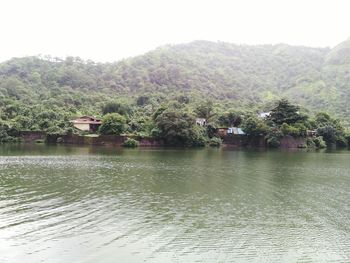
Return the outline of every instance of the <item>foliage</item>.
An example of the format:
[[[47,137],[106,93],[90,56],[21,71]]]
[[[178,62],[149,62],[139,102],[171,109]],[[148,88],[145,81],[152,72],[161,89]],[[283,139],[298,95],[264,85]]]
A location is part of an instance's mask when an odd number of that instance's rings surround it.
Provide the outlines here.
[[[267,142],[268,146],[274,148],[278,148],[280,145],[280,139],[277,137],[272,136],[267,138]]]
[[[218,117],[218,122],[219,120],[220,125],[228,127],[238,127],[241,125],[242,121],[242,114],[241,112],[237,112],[232,109],[230,109],[230,110],[222,114]]]
[[[266,140],[267,138],[267,144],[269,147],[276,148],[280,146],[280,140],[283,136],[283,134],[280,130],[279,128],[274,127],[270,127],[267,133]]]
[[[96,63],[75,57],[68,57],[64,59],[48,57],[35,57],[15,58],[0,64],[0,120],[6,123],[16,130],[41,130],[56,134],[72,133],[72,119],[84,115],[98,116],[116,112],[126,118],[121,128],[130,134],[165,138],[172,143],[183,143],[187,145],[203,144],[206,140],[215,136],[215,127],[242,127],[250,136],[267,135],[272,127],[281,130],[284,123],[290,126],[283,128],[283,132],[305,137],[307,129],[317,130],[328,144],[344,145],[348,142],[343,125],[350,125],[350,109],[347,104],[350,99],[350,64],[347,55],[348,41],[331,50],[322,48],[295,47],[284,45],[269,45],[257,46],[237,45],[204,41],[197,41],[183,45],[165,46],[140,56],[113,63]],[[176,112],[183,116],[178,119],[186,119],[183,115],[206,118],[208,123],[206,128],[194,127],[187,118],[188,126],[175,125],[168,129],[161,122],[159,116],[165,116],[165,112]],[[256,117],[258,112],[272,110],[271,118],[265,121]],[[333,117],[317,115],[313,121],[312,116],[321,109],[330,113]],[[281,98],[288,98],[288,100],[277,101]],[[297,100],[300,106],[293,105]],[[275,101],[279,102],[273,107]]]
[[[303,143],[301,144],[300,144],[296,147],[299,148],[306,148],[309,146],[307,144]]]
[[[126,120],[124,117],[117,113],[109,113],[105,115],[102,120],[102,124],[99,129],[99,132],[102,134],[109,135],[113,134],[118,135],[125,131],[126,125]]]
[[[298,137],[300,133],[299,129],[290,125],[286,124],[288,123],[283,123],[281,126],[281,132],[285,135],[289,135],[294,137]]]
[[[211,138],[216,136],[217,135],[217,131],[218,127],[214,124],[212,123],[208,123],[206,126],[206,132],[208,137]]]
[[[307,147],[310,148],[316,148],[316,146],[315,142],[313,138],[307,138],[306,143]]]
[[[209,146],[216,147],[217,147],[221,146],[222,142],[222,139],[217,137],[214,137],[210,139],[209,142]]]
[[[307,130],[304,124],[300,123],[297,123],[293,125],[288,125],[287,123],[283,123],[280,128],[282,133],[285,135],[289,135],[295,137],[306,137],[307,133]]]
[[[348,146],[350,146],[350,133],[349,132],[345,134],[345,138],[347,141]]]
[[[205,141],[203,128],[195,125],[195,118],[186,112],[176,111],[171,111],[167,110],[160,114],[155,120],[157,129],[158,129],[160,137],[165,140],[168,145],[174,145],[197,146],[205,146]]]
[[[306,120],[306,116],[303,115],[299,113],[299,107],[290,103],[287,99],[283,99],[279,101],[278,100],[278,105],[273,109],[271,111],[269,118],[273,123],[279,126],[285,123],[286,124],[294,124],[298,122],[302,122]]]
[[[213,116],[213,110],[214,108],[213,103],[211,100],[207,100],[207,101],[202,102],[198,105],[196,106],[195,111],[196,115],[200,118],[204,118],[208,120],[209,119]]]
[[[326,148],[326,143],[323,139],[322,136],[318,136],[318,137],[313,138],[313,142],[314,142],[316,148]]]
[[[131,138],[127,138],[127,139],[123,144],[124,147],[133,148],[137,147],[139,146],[139,142],[136,140]]]
[[[128,105],[118,102],[110,102],[106,104],[102,107],[102,114],[104,115],[110,113],[117,113],[121,115],[125,115],[129,113],[130,109],[128,106]]]
[[[317,128],[317,134],[323,137],[323,138],[327,144],[328,145],[332,144],[336,144],[339,146],[345,146],[347,145],[347,141],[345,137],[345,130],[338,119],[331,118],[329,114],[323,113],[318,113],[315,118],[315,124]]]
[[[149,103],[150,99],[149,96],[146,96],[142,95],[144,96],[139,96],[137,100],[137,105],[139,106],[143,106]]]
[[[0,143],[9,142],[15,142],[19,140],[15,137],[18,135],[18,131],[14,128],[7,124],[8,123],[2,122],[0,120]]]
[[[268,129],[268,127],[264,121],[253,116],[251,116],[249,117],[243,121],[242,126],[243,131],[247,134],[253,136],[257,136],[264,135],[267,133]]]

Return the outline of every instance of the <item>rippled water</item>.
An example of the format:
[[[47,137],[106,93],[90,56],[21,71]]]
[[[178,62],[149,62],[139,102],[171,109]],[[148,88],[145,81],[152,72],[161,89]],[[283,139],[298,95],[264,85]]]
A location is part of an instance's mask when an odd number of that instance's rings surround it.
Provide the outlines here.
[[[156,150],[152,149],[122,150],[99,148],[18,145],[20,146],[0,146],[0,262],[215,262],[350,262],[350,151],[320,152],[238,151],[214,149],[186,150]]]

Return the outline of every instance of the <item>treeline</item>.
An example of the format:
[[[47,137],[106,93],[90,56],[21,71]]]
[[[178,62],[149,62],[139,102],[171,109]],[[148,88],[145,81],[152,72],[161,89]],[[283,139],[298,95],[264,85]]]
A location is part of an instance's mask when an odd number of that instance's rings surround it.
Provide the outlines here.
[[[284,97],[307,108],[313,112],[326,111],[349,122],[350,109],[346,106],[350,98],[350,54],[346,53],[350,46],[350,41],[345,41],[334,49],[299,47],[284,45],[269,45],[253,46],[203,41],[197,41],[187,44],[162,47],[140,56],[113,63],[96,63],[72,57],[64,59],[48,57],[38,57],[16,58],[0,64],[0,98],[2,104],[17,101],[29,104],[47,104],[59,107],[68,107],[71,111],[97,114],[102,102],[111,97],[118,98],[123,97],[127,99],[131,96],[152,95],[168,98],[174,95],[184,94],[192,98],[201,99],[209,98],[226,103],[230,103],[231,107],[256,110],[270,107],[274,101]]]
[[[241,127],[248,137],[252,138],[262,136],[267,138],[267,142],[270,147],[278,147],[280,143],[280,139],[286,136],[291,136],[297,138],[308,138],[307,144],[301,147],[321,148],[333,145],[344,147],[348,146],[350,142],[350,133],[343,127],[338,119],[335,119],[325,113],[317,113],[314,118],[300,111],[299,107],[284,99],[280,100],[267,116],[263,118],[252,112],[241,112],[231,109],[227,111],[223,111],[218,108],[210,101],[205,101],[193,107],[185,102],[189,101],[182,97],[178,98],[183,102],[175,101],[167,105],[163,105],[155,109],[148,119],[143,117],[141,119],[133,118],[138,115],[131,115],[132,109],[124,105],[116,103],[109,103],[103,107],[103,123],[98,132],[104,134],[117,134],[128,133],[162,139],[169,145],[194,146],[203,146],[208,144],[217,146],[221,144],[221,139],[218,133],[219,127]],[[202,118],[206,119],[206,125],[202,126],[196,124],[196,117]],[[147,101],[146,97],[140,97],[137,101]]]
[[[234,108],[226,108],[221,104],[212,100],[192,101],[189,97],[182,95],[166,102],[154,97],[140,96],[131,104],[124,101],[109,101],[101,106],[99,115],[102,119],[102,123],[97,133],[111,135],[125,135],[135,137],[150,137],[164,140],[167,146],[203,146],[207,145],[218,146],[223,142],[218,133],[218,128],[241,127],[248,138],[263,137],[267,138],[267,142],[270,147],[278,147],[282,137],[288,136],[308,138],[307,143],[304,147],[321,148],[327,145],[335,145],[343,147],[349,145],[350,135],[338,119],[333,118],[325,113],[318,113],[312,117],[305,113],[297,106],[284,99],[276,102],[268,116],[262,118],[254,111],[240,111]],[[10,121],[0,121],[0,142],[16,141],[20,130],[42,130],[52,134],[59,135],[74,133],[82,135],[87,134],[74,128],[67,113],[63,111],[46,110],[37,114],[35,120],[27,116],[18,115]],[[196,125],[196,118],[203,118],[207,121],[205,126]],[[129,145],[137,145],[135,141],[128,141]],[[19,114],[27,111],[18,111]]]

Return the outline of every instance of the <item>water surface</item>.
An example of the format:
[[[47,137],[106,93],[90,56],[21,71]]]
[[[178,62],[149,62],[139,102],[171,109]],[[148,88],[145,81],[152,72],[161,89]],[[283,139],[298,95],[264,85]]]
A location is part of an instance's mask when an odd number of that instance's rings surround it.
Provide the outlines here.
[[[2,145],[0,149],[0,262],[187,262],[350,262],[350,151],[301,152],[224,150],[220,149],[144,149],[128,150],[124,149],[30,145]]]

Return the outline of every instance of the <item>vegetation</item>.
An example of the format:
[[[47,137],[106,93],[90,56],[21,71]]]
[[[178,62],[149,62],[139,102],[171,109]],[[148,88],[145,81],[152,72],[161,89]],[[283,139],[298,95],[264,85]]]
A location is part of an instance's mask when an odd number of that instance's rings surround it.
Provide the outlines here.
[[[133,148],[135,148],[139,146],[139,142],[136,140],[131,138],[127,138],[127,139],[123,144],[124,147]]]
[[[255,136],[266,135],[268,131],[268,127],[265,121],[254,116],[250,116],[242,122],[242,127],[245,132],[246,133],[251,136]]]
[[[157,136],[165,140],[166,144],[175,146],[179,145],[188,146],[204,146],[206,142],[205,139],[205,129],[200,127],[195,124],[195,119],[193,116],[186,112],[171,110],[170,111],[166,110],[156,117],[155,121]]]
[[[210,139],[209,142],[209,146],[216,147],[217,147],[221,146],[222,142],[222,141],[221,139],[217,137],[214,137]]]
[[[0,143],[9,142],[16,142],[19,140],[15,137],[18,135],[18,131],[15,128],[11,127],[7,124],[3,122],[0,122]]]
[[[318,115],[317,113],[315,120],[315,124],[317,127],[317,133],[321,136],[322,136],[326,143],[329,144],[336,144],[340,146],[346,146],[347,144],[345,130],[342,126],[339,120],[331,118],[328,114],[324,113],[319,113]]]
[[[205,144],[215,137],[216,127],[241,127],[250,136],[266,136],[270,145],[277,146],[282,136],[305,137],[308,130],[316,130],[328,145],[335,144],[342,146],[349,144],[349,134],[346,129],[350,124],[348,102],[350,98],[350,63],[349,54],[345,52],[350,46],[350,39],[331,50],[319,48],[295,47],[284,45],[274,45],[252,46],[197,41],[189,44],[162,47],[143,55],[118,62],[102,64],[71,57],[64,59],[48,57],[37,57],[15,58],[0,64],[0,140],[4,142],[15,140],[17,131],[28,130],[40,130],[59,135],[78,131],[73,129],[71,119],[83,115],[91,115],[103,118],[103,124],[98,131],[102,134],[132,134],[142,137],[149,136],[162,139],[170,145],[200,146]],[[207,125],[202,127],[195,125],[195,118],[207,118]],[[259,118],[257,112],[272,110],[271,115],[265,119]],[[330,114],[317,113],[321,110]],[[300,107],[295,105],[296,101],[300,102]]]
[[[117,113],[108,113],[103,117],[102,122],[102,124],[99,129],[99,131],[101,134],[108,135],[113,135],[111,134],[120,135],[123,131],[124,133],[126,126],[125,128],[126,121],[125,117],[124,117]]]

